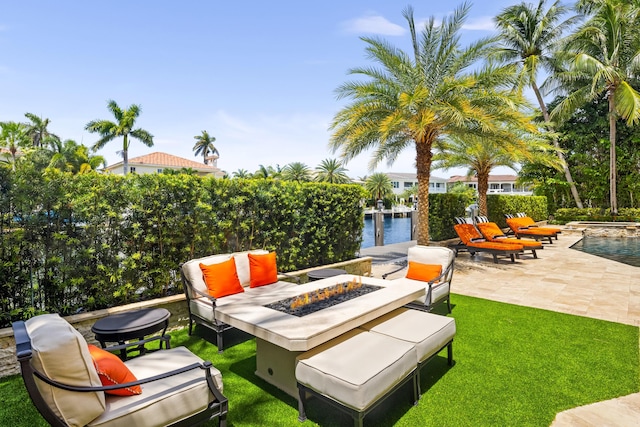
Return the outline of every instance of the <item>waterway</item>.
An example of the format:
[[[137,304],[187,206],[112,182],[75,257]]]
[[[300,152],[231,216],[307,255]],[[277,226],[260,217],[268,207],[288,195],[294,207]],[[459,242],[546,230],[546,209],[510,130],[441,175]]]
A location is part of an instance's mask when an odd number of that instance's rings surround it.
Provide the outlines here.
[[[411,240],[411,217],[401,218],[384,217],[384,245],[405,242]],[[365,218],[364,223],[363,238],[361,248],[366,248],[375,246],[375,241],[373,219],[369,218]]]

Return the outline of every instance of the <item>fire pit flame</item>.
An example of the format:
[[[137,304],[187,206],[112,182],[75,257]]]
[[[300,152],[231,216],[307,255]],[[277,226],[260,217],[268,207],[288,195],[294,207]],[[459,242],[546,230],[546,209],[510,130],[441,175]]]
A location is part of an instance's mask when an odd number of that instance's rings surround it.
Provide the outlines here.
[[[341,295],[345,293],[352,292],[361,288],[362,286],[362,281],[361,277],[356,278],[348,282],[334,285],[334,286],[306,293],[297,297],[291,302],[290,307],[291,310],[295,310],[305,306],[329,299],[337,295]]]

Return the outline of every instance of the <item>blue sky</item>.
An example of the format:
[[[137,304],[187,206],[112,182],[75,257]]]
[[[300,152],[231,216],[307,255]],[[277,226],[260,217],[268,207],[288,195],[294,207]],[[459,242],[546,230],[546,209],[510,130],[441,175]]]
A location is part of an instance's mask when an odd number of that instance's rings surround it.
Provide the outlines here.
[[[25,121],[24,113],[29,112],[51,119],[50,130],[61,137],[91,146],[98,137],[83,130],[87,122],[94,119],[113,119],[105,106],[110,98],[124,108],[135,103],[143,108],[137,125],[153,134],[155,144],[151,149],[134,140],[130,148],[130,157],[158,150],[198,161],[193,152],[194,136],[205,130],[216,138],[215,146],[220,150],[219,168],[231,173],[241,168],[253,172],[262,164],[276,166],[298,161],[314,168],[325,158],[338,157],[328,149],[330,121],[345,102],[336,100],[335,88],[351,78],[346,72],[353,67],[368,64],[360,36],[381,36],[400,48],[408,49],[409,37],[402,10],[411,3],[417,21],[448,15],[459,3],[425,1],[412,3],[377,0],[334,1],[141,1],[1,1],[0,30],[0,121]],[[494,33],[492,17],[516,0],[474,1],[463,35],[463,43]],[[391,167],[382,162],[375,171],[414,172],[414,150],[410,148]],[[347,164],[348,174],[353,177],[368,175],[369,154],[364,154]],[[117,153],[123,142],[116,139],[100,151],[110,165],[121,160]],[[464,170],[433,171],[433,175],[445,177]]]

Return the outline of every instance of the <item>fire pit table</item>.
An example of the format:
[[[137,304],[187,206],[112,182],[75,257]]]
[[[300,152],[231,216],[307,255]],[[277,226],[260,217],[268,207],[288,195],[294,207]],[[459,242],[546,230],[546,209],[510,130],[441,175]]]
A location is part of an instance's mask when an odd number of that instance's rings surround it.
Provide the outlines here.
[[[416,299],[425,294],[424,283],[395,283],[380,279],[345,274],[300,285],[296,287],[283,289],[254,298],[247,298],[244,302],[217,306],[217,314],[219,320],[255,336],[257,368],[256,375],[294,397],[298,396],[295,375],[295,358],[301,353],[326,342],[400,307]],[[313,299],[314,295],[325,294],[327,290],[338,285],[346,285],[350,283],[358,283],[375,289],[367,293],[307,314],[299,316],[267,307],[267,305],[291,299]]]

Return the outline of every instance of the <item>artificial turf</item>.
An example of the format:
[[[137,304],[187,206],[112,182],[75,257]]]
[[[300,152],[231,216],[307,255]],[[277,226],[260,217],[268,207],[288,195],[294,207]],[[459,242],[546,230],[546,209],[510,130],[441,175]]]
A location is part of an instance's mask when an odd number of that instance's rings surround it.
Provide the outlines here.
[[[456,319],[457,332],[454,342],[454,367],[447,366],[445,350],[422,370],[422,396],[417,406],[411,406],[411,389],[399,390],[365,418],[366,426],[549,426],[557,413],[563,410],[640,391],[639,335],[637,327],[463,296],[453,295],[454,309],[450,315]],[[229,399],[229,426],[263,426],[352,425],[352,419],[312,398],[307,405],[308,422],[297,422],[297,401],[255,376],[255,340],[242,340],[242,335],[230,336],[241,342],[228,348],[221,355],[209,341],[216,342],[205,330],[199,329],[191,338],[184,330],[172,332],[171,346],[185,345],[204,359],[211,360],[223,375],[224,393]],[[28,398],[19,376],[0,379],[0,425],[23,426],[45,425]]]

